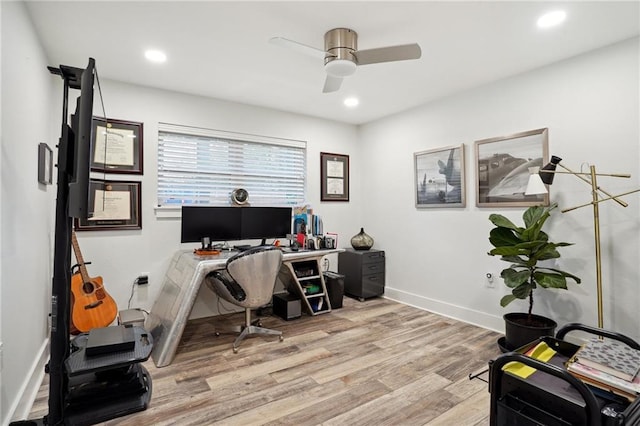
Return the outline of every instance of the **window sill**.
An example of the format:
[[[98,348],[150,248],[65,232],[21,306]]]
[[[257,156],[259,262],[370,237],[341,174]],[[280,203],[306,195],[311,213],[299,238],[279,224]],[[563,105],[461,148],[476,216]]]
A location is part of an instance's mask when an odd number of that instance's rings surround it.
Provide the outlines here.
[[[174,207],[160,206],[155,206],[154,211],[156,218],[161,219],[181,218],[181,206]]]

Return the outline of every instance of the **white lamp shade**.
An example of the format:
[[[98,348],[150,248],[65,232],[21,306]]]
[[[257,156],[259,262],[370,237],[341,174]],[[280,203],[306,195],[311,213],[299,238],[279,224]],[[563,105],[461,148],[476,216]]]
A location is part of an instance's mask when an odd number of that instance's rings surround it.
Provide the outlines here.
[[[525,191],[525,195],[533,195],[544,194],[549,193],[539,174],[539,167],[530,167],[529,170],[530,174],[528,183],[527,187]]]

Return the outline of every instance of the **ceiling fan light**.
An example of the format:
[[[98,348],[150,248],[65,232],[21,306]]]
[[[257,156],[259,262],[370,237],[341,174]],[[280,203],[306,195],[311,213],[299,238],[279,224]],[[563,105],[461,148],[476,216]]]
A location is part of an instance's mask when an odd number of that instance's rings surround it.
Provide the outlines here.
[[[325,69],[328,74],[335,77],[346,77],[351,75],[355,72],[356,68],[356,64],[350,60],[340,59],[335,59],[325,64]]]

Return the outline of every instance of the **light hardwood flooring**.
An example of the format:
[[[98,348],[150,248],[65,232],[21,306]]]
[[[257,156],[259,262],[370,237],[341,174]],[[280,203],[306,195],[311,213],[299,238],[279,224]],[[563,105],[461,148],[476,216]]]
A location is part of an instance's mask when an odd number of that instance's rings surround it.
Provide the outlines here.
[[[243,313],[193,320],[187,324],[173,364],[157,369],[151,359],[144,363],[152,378],[153,390],[149,408],[145,411],[112,420],[103,424],[114,425],[391,425],[488,425],[490,397],[486,383],[479,380],[469,380],[468,375],[487,367],[487,361],[499,355],[496,333],[382,298],[375,298],[361,302],[345,297],[343,308],[314,317],[303,314],[301,319],[285,321],[277,317],[264,317],[264,327],[282,330],[285,336],[283,343],[272,337],[252,337],[242,343],[237,355],[230,350],[234,335],[214,336],[216,325],[242,323]],[[29,418],[41,418],[47,411],[48,385],[45,378]]]

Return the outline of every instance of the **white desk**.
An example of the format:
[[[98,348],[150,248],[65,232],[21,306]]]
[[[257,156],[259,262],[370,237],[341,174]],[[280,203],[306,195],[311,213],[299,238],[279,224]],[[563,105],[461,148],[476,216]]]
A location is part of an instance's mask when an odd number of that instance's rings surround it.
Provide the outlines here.
[[[150,314],[145,322],[145,328],[151,332],[154,340],[152,357],[157,367],[163,367],[169,365],[173,359],[199,290],[204,279],[209,272],[225,268],[227,259],[236,254],[236,251],[224,251],[217,255],[207,256],[196,256],[191,249],[176,252],[166,273],[161,291],[152,308]],[[328,254],[339,252],[343,249],[326,249],[328,250],[290,251],[284,251],[283,261],[288,262],[307,259],[319,259]]]

